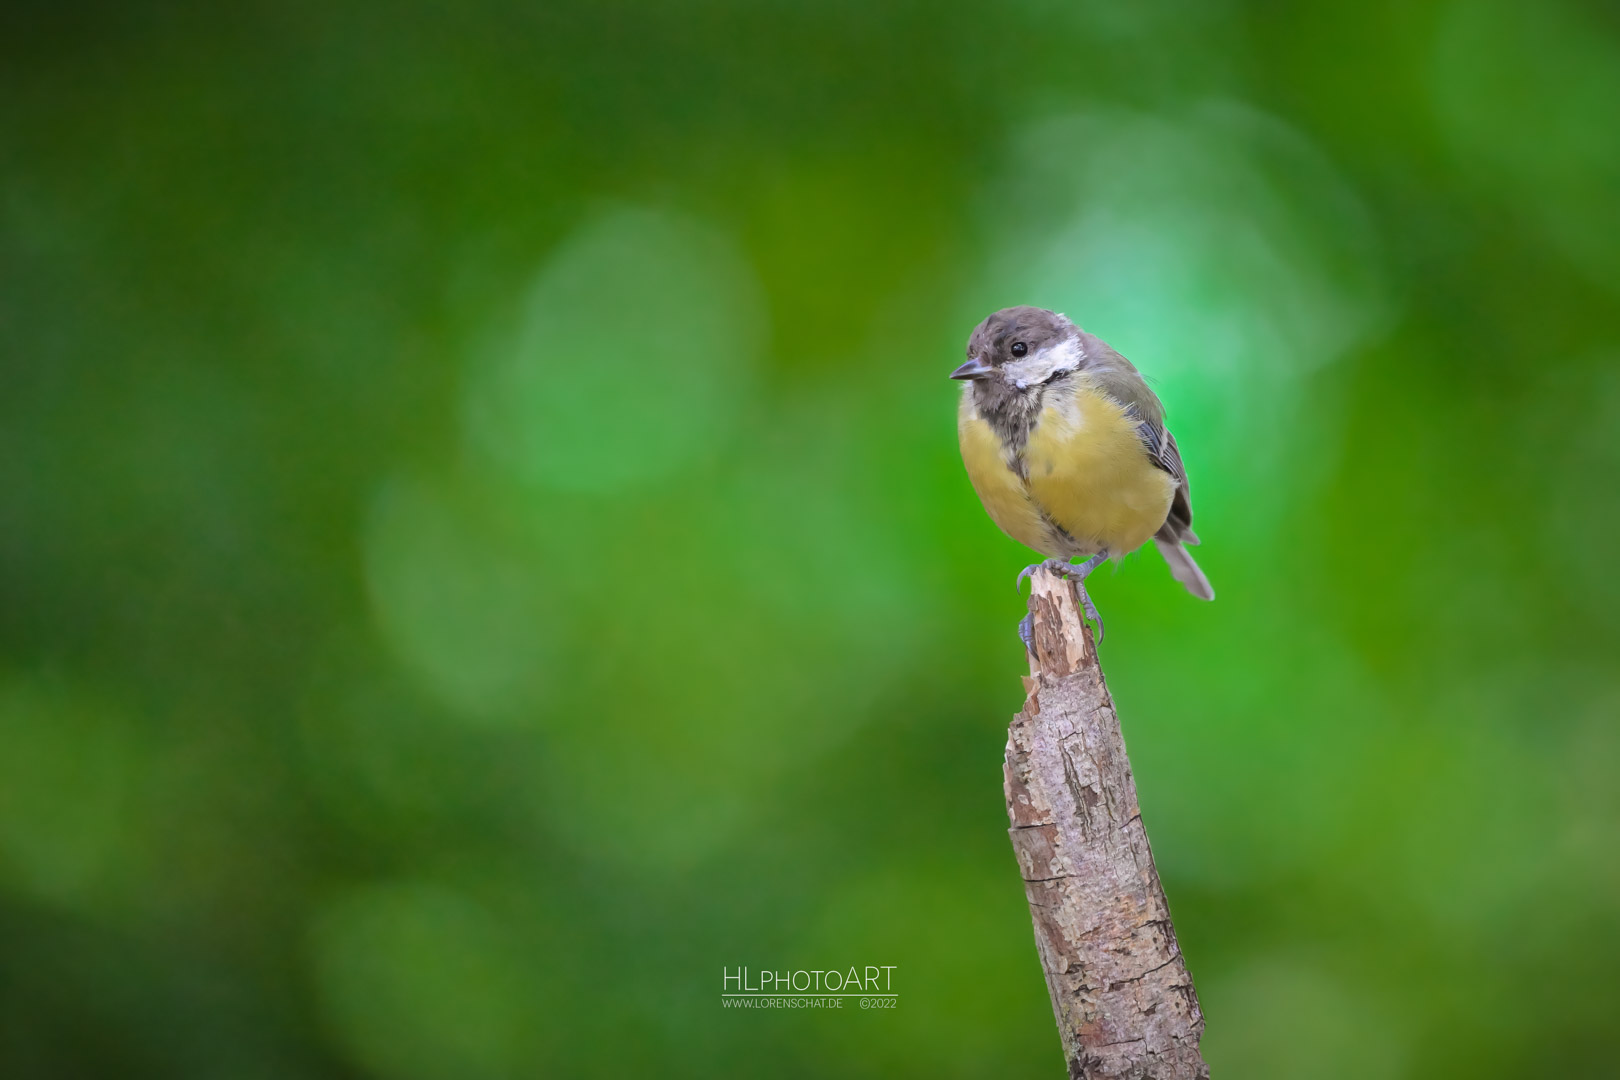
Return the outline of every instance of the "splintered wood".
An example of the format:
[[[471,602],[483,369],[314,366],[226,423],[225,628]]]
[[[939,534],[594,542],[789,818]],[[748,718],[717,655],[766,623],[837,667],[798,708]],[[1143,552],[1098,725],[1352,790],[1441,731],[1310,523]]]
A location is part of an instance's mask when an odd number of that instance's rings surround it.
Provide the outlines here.
[[[1033,650],[1025,706],[1010,725],[1004,772],[1012,844],[1024,879],[1040,961],[1044,971],[1070,1076],[1090,1080],[1192,1080],[1210,1075],[1198,1048],[1205,1020],[1179,948],[1163,890],[1154,865],[1119,724],[1093,645],[1069,583],[1043,567],[1032,578]]]

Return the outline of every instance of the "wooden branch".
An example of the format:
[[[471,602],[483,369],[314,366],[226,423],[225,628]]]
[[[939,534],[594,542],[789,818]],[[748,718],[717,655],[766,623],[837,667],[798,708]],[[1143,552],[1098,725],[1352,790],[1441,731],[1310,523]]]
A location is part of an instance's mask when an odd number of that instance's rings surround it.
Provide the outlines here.
[[[1070,583],[1044,568],[1034,574],[1029,605],[1035,630],[1024,708],[1011,723],[1005,761],[1005,788],[1013,847],[1023,876],[1037,945],[1071,1079],[1202,1080],[1210,1075],[1198,1049],[1205,1022],[1176,938],[1141,816],[1119,722]]]

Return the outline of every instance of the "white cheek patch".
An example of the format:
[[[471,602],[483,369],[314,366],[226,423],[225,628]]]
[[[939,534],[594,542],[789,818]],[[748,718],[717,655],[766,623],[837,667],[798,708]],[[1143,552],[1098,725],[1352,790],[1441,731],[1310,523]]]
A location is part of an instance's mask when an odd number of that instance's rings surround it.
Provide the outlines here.
[[[1067,338],[1061,342],[1047,347],[1023,359],[1007,363],[1003,367],[1006,377],[1021,389],[1044,382],[1059,373],[1075,370],[1082,361],[1083,357],[1078,335]]]

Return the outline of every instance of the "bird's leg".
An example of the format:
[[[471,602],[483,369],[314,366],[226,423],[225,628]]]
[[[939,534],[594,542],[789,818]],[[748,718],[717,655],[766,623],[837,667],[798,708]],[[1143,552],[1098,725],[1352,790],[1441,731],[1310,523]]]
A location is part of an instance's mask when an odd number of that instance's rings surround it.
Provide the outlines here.
[[[1025,579],[1041,568],[1052,570],[1070,582],[1078,601],[1088,616],[1097,626],[1097,641],[1102,641],[1104,634],[1104,625],[1100,615],[1084,586],[1084,581],[1108,556],[1107,551],[1099,551],[1077,567],[1064,559],[1050,558],[1041,563],[1027,566],[1020,573],[1015,584],[1019,589]],[[1032,640],[1033,632],[1032,624],[1026,629],[1025,623],[1030,621],[1028,616],[1019,626],[1020,637],[1028,647]]]
[[[1027,613],[1018,623],[1018,634],[1026,649],[1029,653],[1034,654],[1035,650],[1033,631],[1033,615]]]

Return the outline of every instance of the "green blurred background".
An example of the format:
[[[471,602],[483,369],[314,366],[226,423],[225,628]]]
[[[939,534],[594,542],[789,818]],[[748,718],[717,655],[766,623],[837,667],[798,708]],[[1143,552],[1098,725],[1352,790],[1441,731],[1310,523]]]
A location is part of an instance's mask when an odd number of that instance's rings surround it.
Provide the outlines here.
[[[1192,602],[1149,551],[1092,580],[1110,629],[1104,650],[1162,875],[1209,1022],[1205,1050],[1218,1078],[1614,1076],[1620,960],[1620,484],[1620,15],[1602,4],[892,2],[12,4],[0,14],[0,1074],[8,1078],[1053,1077],[1063,1069],[1003,815],[1000,766],[1006,724],[1022,700],[1014,572],[1031,558],[985,518],[956,459],[952,369],[975,322],[1013,302],[1058,307],[1113,343],[1153,376],[1188,459],[1215,604]],[[896,964],[896,1011],[780,1014],[721,1009],[721,968],[838,968]]]

